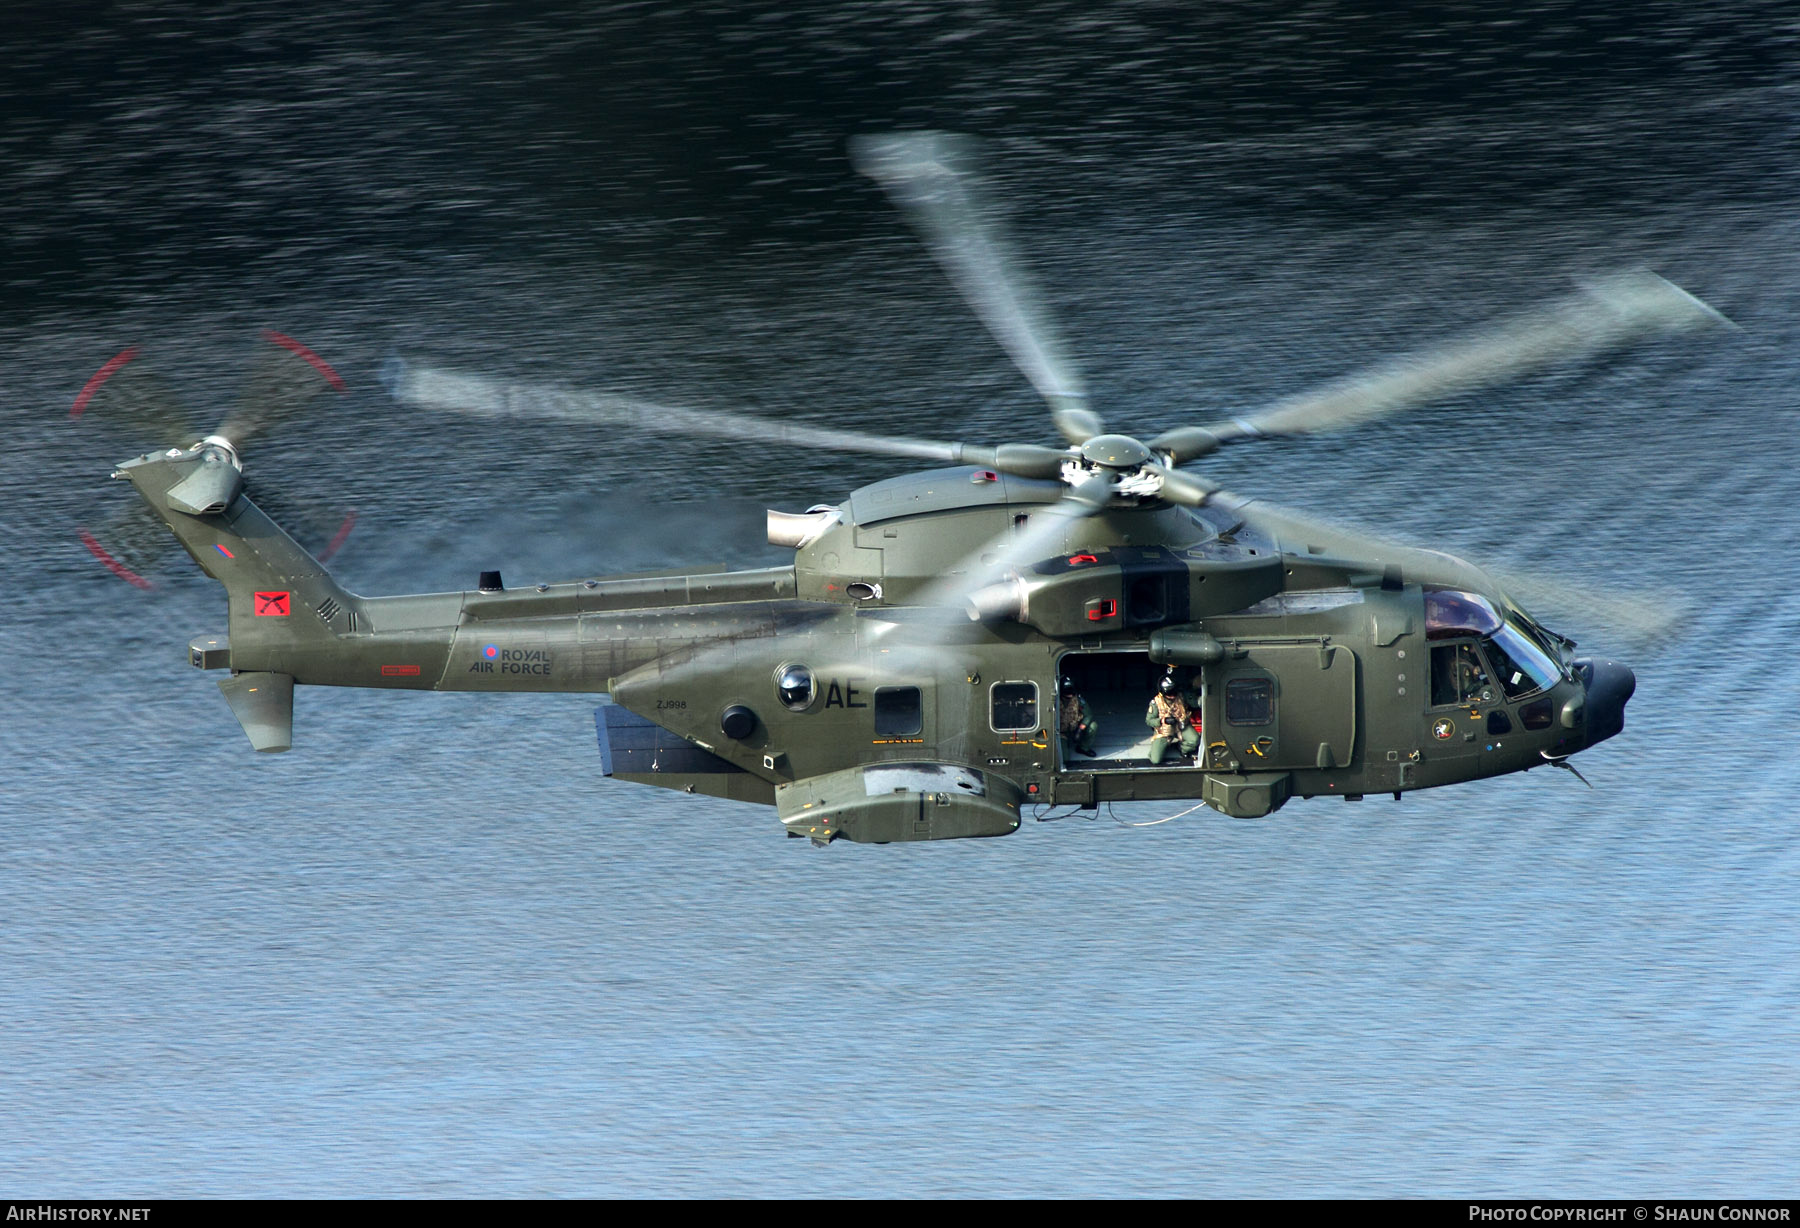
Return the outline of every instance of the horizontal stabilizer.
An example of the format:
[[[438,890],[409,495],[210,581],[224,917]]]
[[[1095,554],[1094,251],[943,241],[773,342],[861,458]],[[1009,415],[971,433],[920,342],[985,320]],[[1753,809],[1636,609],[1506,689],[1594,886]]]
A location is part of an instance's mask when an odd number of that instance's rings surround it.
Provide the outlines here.
[[[257,752],[282,752],[291,748],[294,679],[286,674],[244,672],[219,682],[220,689]]]

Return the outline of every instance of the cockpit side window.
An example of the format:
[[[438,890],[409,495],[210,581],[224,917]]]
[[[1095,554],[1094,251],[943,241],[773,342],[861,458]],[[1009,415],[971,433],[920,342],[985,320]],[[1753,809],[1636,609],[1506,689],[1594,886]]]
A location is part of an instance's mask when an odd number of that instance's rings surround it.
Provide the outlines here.
[[[1431,702],[1433,706],[1480,702],[1491,686],[1486,667],[1474,643],[1434,644],[1431,651]]]

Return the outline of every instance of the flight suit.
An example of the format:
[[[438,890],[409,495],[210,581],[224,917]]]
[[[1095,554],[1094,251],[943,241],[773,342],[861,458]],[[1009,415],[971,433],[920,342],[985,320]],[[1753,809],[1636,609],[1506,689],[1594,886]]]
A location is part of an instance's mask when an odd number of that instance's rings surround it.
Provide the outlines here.
[[[1065,742],[1065,751],[1070,747],[1089,757],[1095,756],[1095,741],[1097,726],[1088,703],[1078,695],[1072,693],[1061,696],[1059,713],[1059,731]]]
[[[1192,724],[1192,710],[1183,696],[1165,697],[1159,693],[1153,696],[1147,709],[1146,724],[1157,734],[1150,743],[1149,760],[1152,765],[1160,765],[1171,743],[1178,741],[1183,755],[1190,757],[1198,750],[1199,734]],[[1176,732],[1171,734],[1169,728],[1172,724]]]

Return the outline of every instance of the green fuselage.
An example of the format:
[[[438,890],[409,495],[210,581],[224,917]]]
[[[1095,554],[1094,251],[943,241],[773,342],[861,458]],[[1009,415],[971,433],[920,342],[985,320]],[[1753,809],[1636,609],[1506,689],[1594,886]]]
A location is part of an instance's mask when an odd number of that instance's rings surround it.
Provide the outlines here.
[[[233,671],[227,694],[259,748],[282,749],[280,693],[294,684],[437,690],[609,693],[598,728],[609,771],[622,779],[779,806],[795,834],[859,836],[853,821],[817,817],[875,805],[876,785],[808,785],[880,764],[945,765],[977,774],[994,811],[951,823],[947,807],[935,835],[999,834],[1017,824],[1017,804],[1202,797],[1228,814],[1265,814],[1289,798],[1408,791],[1529,768],[1610,736],[1616,699],[1600,719],[1585,700],[1596,675],[1514,608],[1486,574],[1447,555],[1398,549],[1378,559],[1276,516],[1149,504],[1071,521],[1054,555],[1018,573],[1012,607],[979,623],[920,602],[947,571],[1049,507],[1060,484],[958,469],[911,475],[859,489],[799,544],[791,567],[601,578],[522,589],[368,598],[348,593],[241,493],[221,512],[194,514],[172,507],[167,494],[195,469],[195,453],[154,453],[120,467],[206,572],[231,594],[228,643],[195,650],[195,663]],[[1554,663],[1554,677],[1505,679],[1481,631],[1428,626],[1427,591],[1467,592],[1513,620]],[[1139,745],[1144,704],[1165,667],[1199,698],[1200,759],[1151,764]],[[1070,678],[1099,712],[1103,746],[1086,756],[1056,736],[1058,679]],[[929,828],[928,816],[865,829],[869,839]],[[1137,728],[1111,714],[1135,709]]]

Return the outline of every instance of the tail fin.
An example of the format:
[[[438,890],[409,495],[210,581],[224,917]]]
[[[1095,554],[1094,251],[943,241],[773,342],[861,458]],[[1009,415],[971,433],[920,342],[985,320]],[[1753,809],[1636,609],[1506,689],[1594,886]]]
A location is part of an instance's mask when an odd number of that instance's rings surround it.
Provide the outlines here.
[[[225,587],[229,602],[229,652],[207,657],[208,666],[228,663],[235,677],[220,685],[258,750],[286,750],[291,740],[291,696],[294,677],[331,650],[340,634],[355,630],[362,599],[341,588],[321,564],[244,494],[235,453],[226,441],[213,437],[191,448],[150,453],[121,464],[113,476],[126,478],[202,569]]]

